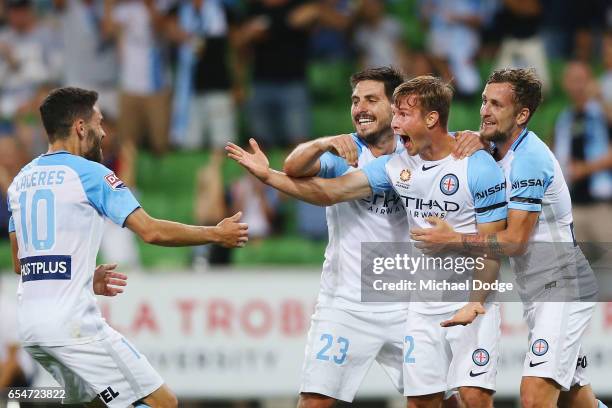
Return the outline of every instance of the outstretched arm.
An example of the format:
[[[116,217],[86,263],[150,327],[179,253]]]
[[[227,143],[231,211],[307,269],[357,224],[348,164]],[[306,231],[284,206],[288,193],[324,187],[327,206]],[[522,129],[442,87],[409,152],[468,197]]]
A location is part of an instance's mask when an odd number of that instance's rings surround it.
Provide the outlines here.
[[[326,206],[345,201],[368,197],[372,193],[367,176],[361,171],[352,172],[340,177],[331,179],[325,179],[317,177],[297,178],[290,177],[283,173],[274,170],[269,167],[269,161],[254,139],[249,140],[254,153],[250,153],[232,143],[228,143],[226,149],[228,156],[244,167],[263,182],[287,194],[304,201],[317,205]]]
[[[128,216],[124,225],[131,230],[147,243],[163,246],[188,246],[215,243],[227,247],[243,247],[248,240],[248,228],[246,223],[238,223],[242,214],[239,212],[232,216],[223,220],[214,227],[202,226],[195,226],[154,218],[148,215],[141,207]]]

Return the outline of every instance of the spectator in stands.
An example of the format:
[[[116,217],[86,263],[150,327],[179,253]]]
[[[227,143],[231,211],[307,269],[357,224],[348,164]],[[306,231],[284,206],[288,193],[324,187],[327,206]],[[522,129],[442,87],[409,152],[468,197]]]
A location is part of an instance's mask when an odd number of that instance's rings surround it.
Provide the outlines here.
[[[118,131],[126,150],[125,165],[120,177],[127,183],[131,180],[135,180],[135,159],[136,147],[144,135],[149,136],[149,147],[158,155],[166,152],[168,146],[170,97],[162,42],[165,26],[164,15],[154,0],[105,0],[104,16],[102,25],[105,38],[114,38],[118,40],[119,54],[119,106]]]
[[[231,199],[223,183],[222,164],[224,160],[224,155],[221,151],[216,151],[211,154],[210,162],[206,165],[199,169],[197,176],[194,209],[195,224],[206,226],[215,225],[223,219],[230,213]],[[210,265],[225,265],[230,263],[231,253],[229,249],[212,244],[210,245],[195,247],[193,251],[193,266],[197,269],[204,268]]]
[[[20,170],[29,160],[25,153],[23,148],[15,137],[0,137],[0,239],[8,239],[8,226],[10,214],[7,205],[7,197],[6,193],[11,182]]]
[[[102,30],[102,23],[104,15],[103,2],[92,0],[53,0],[54,11],[59,18],[63,45],[62,54],[64,63],[60,81],[62,85],[81,87],[87,89],[95,89],[99,94],[98,104],[101,110],[105,112],[105,119],[109,118],[118,119],[117,86],[118,71],[115,41],[111,38],[105,36]]]
[[[591,173],[579,170],[584,167],[583,163],[593,162],[606,156],[610,148],[610,140],[605,115],[601,104],[593,98],[596,93],[596,85],[589,66],[579,60],[567,63],[563,78],[563,86],[572,103],[560,114],[555,127],[555,154],[564,170],[571,168],[570,174],[565,175],[568,180],[572,197],[575,234],[578,241],[610,242],[612,235],[612,220],[610,216],[612,197],[612,173],[608,170]]]
[[[320,19],[312,30],[311,37],[310,51],[313,59],[329,62],[338,61],[346,61],[353,58],[353,50],[351,46],[350,33],[353,22],[353,3],[349,0],[318,0],[320,11]]]
[[[225,5],[223,0],[189,0],[181,3],[172,9],[169,21],[169,36],[178,46],[178,64],[173,106],[172,137],[177,144],[186,149],[198,149],[204,146],[204,141],[208,138],[210,147],[216,150],[222,150],[227,141],[235,141],[237,136],[236,114],[234,97],[242,94],[243,73],[234,51],[235,47],[232,41],[236,35],[236,11]]]
[[[601,94],[608,122],[609,131],[612,132],[612,25],[611,28],[604,34],[602,42],[602,57],[604,68],[604,72],[601,79]]]
[[[404,67],[409,65],[408,51],[403,38],[403,29],[400,21],[386,13],[384,0],[365,0],[360,3],[360,7],[357,13],[358,21],[355,31],[355,43],[359,54],[361,65],[364,69],[369,67],[392,66]]]
[[[194,206],[194,215],[197,225],[215,225],[233,211],[242,211],[242,219],[249,223],[249,237],[251,244],[257,245],[257,241],[267,237],[278,230],[279,226],[280,199],[278,191],[264,184],[247,173],[234,182],[226,189],[223,182],[222,165],[225,159],[225,151],[216,151],[211,154],[210,162],[198,171],[196,190],[196,200]],[[230,263],[230,250],[214,245],[208,245],[194,248],[194,266],[198,267],[210,264],[217,265]]]
[[[501,45],[496,65],[500,68],[510,67],[515,68],[521,68],[534,67],[543,84],[544,91],[547,92],[551,87],[547,56],[544,41],[540,34],[540,28],[544,11],[540,0],[503,0],[502,6],[494,20],[493,27],[501,36]]]
[[[582,0],[571,2],[571,17],[572,27],[574,34],[574,49],[572,57],[580,60],[586,63],[590,62],[597,45],[597,38],[605,28],[607,13],[608,11],[612,13],[612,9],[610,5],[610,0]]]
[[[238,43],[244,51],[252,53],[252,94],[249,102],[248,115],[251,134],[265,145],[278,145],[285,146],[307,140],[310,135],[310,105],[307,87],[306,69],[308,60],[307,51],[309,40],[309,30],[320,16],[320,7],[312,0],[253,0],[247,3],[246,20],[241,28]]]
[[[0,33],[0,133],[13,133],[12,119],[19,109],[30,102],[35,95],[39,85],[50,80],[53,70],[50,60],[48,41],[50,37],[48,32],[39,26],[30,0],[7,0],[7,24]]]
[[[480,91],[480,84],[481,80],[474,61],[480,46],[480,40],[478,30],[483,20],[484,7],[483,0],[422,0],[421,5],[421,16],[429,25],[427,44],[428,51],[433,57],[436,70],[449,79],[454,78],[456,85],[457,97],[473,96]],[[451,72],[445,67],[446,63]]]

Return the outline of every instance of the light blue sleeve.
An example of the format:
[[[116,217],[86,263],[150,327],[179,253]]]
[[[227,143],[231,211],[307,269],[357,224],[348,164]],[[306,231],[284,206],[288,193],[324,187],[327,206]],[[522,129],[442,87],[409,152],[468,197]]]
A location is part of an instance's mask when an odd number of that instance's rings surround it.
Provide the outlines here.
[[[554,163],[546,151],[538,154],[534,152],[521,152],[522,154],[515,156],[510,173],[510,179],[511,187],[508,209],[514,209],[535,212],[541,211],[541,206],[544,195],[554,176]]]
[[[326,151],[319,159],[320,161],[320,170],[317,176],[324,178],[334,178],[342,176],[350,167],[344,159]],[[357,146],[358,150],[358,155],[361,155],[365,144],[359,139],[355,133],[351,134],[351,135]]]
[[[9,218],[8,228],[8,232],[10,233],[15,232],[15,226],[14,221],[12,215]]]
[[[487,223],[502,220],[507,217],[506,196],[506,182],[502,171],[497,165],[491,155],[481,150],[476,152],[468,158],[468,167],[467,171],[468,181],[468,185],[473,197],[477,223]]]
[[[387,162],[391,159],[392,155],[385,155],[377,158],[365,166],[361,170],[366,174],[371,188],[374,193],[382,193],[388,190],[392,190],[393,186],[389,178],[386,168]]]
[[[319,157],[320,163],[320,170],[317,176],[324,178],[335,178],[340,176],[344,174],[349,168],[349,166],[344,159],[333,154],[328,151]]]
[[[97,211],[110,219],[118,225],[123,226],[127,217],[138,208],[141,206],[128,188],[115,175],[111,170],[100,164],[92,162],[86,161],[87,164],[82,165],[79,174],[88,199],[91,204]]]

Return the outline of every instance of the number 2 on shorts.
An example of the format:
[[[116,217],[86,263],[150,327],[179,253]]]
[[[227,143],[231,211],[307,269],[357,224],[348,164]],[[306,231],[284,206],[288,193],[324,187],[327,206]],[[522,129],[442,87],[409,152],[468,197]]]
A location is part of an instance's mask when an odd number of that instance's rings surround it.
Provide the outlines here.
[[[406,351],[404,358],[404,363],[411,364],[415,363],[415,358],[410,356],[414,350],[414,338],[411,336],[405,336],[405,343],[408,343]]]

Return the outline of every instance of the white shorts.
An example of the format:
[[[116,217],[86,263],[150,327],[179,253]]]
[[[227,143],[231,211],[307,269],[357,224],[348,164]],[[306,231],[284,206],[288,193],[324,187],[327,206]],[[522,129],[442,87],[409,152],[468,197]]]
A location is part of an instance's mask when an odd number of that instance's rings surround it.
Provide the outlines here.
[[[582,350],[582,339],[593,314],[595,303],[591,302],[540,302],[529,305],[524,311],[524,316],[529,329],[529,346],[524,363],[523,376],[529,376],[554,379],[565,391],[574,385],[586,386],[589,382],[586,376],[587,359]]]
[[[500,326],[500,313],[498,304],[489,304],[485,305],[486,314],[479,316],[471,325],[446,328],[441,327],[440,323],[451,318],[456,311],[431,316],[409,310],[405,328],[404,389],[404,396],[418,396],[443,392],[463,386],[478,387],[495,391],[497,367],[500,354],[499,343],[501,333]]]
[[[183,148],[194,149],[198,149],[205,145],[204,141],[208,139],[210,147],[219,149],[224,147],[226,143],[235,141],[237,133],[237,122],[236,112],[232,96],[229,91],[212,91],[201,95],[194,95],[191,100],[190,107],[189,123],[185,139],[182,144]]]
[[[312,318],[305,353],[305,359],[302,371],[300,393],[316,393],[347,402],[351,402],[374,360],[380,364],[400,393],[403,392],[402,370],[403,334],[407,310],[383,312],[350,311],[327,307],[318,307]]]
[[[84,344],[64,346],[29,346],[25,347],[29,354],[49,372],[65,390],[66,397],[63,401],[64,404],[86,403],[92,401],[98,395],[103,402],[109,407],[124,408],[147,396],[162,386],[163,380],[150,364],[144,355],[140,354],[122,335],[111,329],[107,328],[109,336],[104,339]]]

